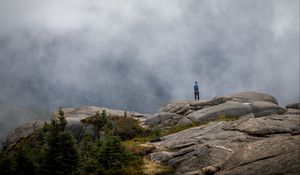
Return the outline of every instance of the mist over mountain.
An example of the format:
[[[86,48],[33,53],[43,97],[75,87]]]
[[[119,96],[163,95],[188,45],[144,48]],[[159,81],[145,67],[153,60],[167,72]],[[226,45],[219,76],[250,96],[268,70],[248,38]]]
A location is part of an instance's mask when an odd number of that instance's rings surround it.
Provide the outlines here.
[[[299,100],[299,0],[282,1],[276,0],[255,1],[251,0],[241,1],[236,0],[220,1],[213,0],[201,1],[182,1],[178,0],[156,1],[150,0],[142,2],[138,0],[126,1],[72,0],[60,1],[56,0],[46,1],[29,0],[22,2],[15,0],[6,1],[0,0],[0,102],[1,106],[0,119],[1,132],[0,137],[15,126],[34,119],[36,115],[28,115],[23,112],[32,110],[43,111],[39,119],[47,119],[49,111],[60,107],[72,107],[92,105],[149,113],[154,113],[162,104],[175,99],[188,99],[193,97],[192,86],[194,81],[199,81],[200,97],[205,99],[242,90],[251,90],[269,93],[277,97],[281,105]]]

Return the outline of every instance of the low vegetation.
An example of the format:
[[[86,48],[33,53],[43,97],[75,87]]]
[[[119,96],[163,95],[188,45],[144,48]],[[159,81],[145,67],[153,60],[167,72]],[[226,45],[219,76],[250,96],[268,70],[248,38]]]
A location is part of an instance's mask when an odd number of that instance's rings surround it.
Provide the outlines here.
[[[162,164],[149,160],[148,158],[144,158],[143,172],[148,175],[170,175],[175,174],[175,169],[176,168],[172,167]]]

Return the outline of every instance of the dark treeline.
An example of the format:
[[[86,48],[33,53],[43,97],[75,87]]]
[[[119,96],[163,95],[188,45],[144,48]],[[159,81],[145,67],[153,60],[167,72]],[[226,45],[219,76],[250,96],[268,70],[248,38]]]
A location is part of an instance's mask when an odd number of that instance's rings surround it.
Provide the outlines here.
[[[43,127],[24,139],[13,145],[3,147],[0,154],[0,175],[11,175],[15,174],[20,175],[53,175],[66,174],[66,175],[85,174],[141,174],[142,157],[127,150],[122,143],[123,140],[132,138],[138,135],[146,134],[147,131],[139,126],[136,120],[129,117],[125,117],[121,119],[113,120],[104,111],[100,114],[98,113],[90,119],[83,121],[93,125],[93,131],[85,133],[81,139],[75,139],[71,133],[66,130],[67,121],[64,116],[64,113],[60,108],[58,120],[53,120],[49,123],[45,123]],[[121,128],[125,126],[127,130]]]

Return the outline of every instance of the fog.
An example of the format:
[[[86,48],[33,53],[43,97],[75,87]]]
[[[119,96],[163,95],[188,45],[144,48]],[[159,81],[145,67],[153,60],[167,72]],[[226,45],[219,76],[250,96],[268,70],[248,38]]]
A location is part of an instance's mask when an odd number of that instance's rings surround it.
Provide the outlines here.
[[[299,0],[227,0],[223,1],[213,0],[166,0],[162,1],[154,0],[116,0],[112,1],[96,0],[0,0],[0,138],[15,127],[31,120],[47,120],[51,111],[59,107],[74,107],[92,105],[149,113],[155,113],[160,106],[172,100],[193,98],[193,82],[198,81],[200,88],[200,98],[205,99],[241,91],[250,90],[268,93],[276,97],[281,105],[299,101]]]

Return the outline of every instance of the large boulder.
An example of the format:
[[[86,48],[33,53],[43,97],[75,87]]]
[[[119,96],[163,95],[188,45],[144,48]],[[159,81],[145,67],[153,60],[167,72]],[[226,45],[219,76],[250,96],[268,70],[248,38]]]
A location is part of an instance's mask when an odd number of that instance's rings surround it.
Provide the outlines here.
[[[95,113],[100,113],[105,110],[108,115],[108,116],[115,117],[124,117],[125,115],[136,118],[143,118],[149,115],[145,114],[142,114],[137,112],[127,111],[120,110],[107,108],[103,107],[89,106],[81,106],[83,107],[75,108],[62,108],[62,109],[64,112],[67,119],[72,117],[73,118],[79,118],[83,119],[90,116],[97,114]],[[54,111],[51,117],[53,119],[57,119],[59,115],[58,112],[59,111]]]
[[[279,174],[296,174],[300,172],[300,158],[299,160],[300,152],[300,136],[298,135],[296,136],[280,136],[268,138],[249,143],[239,148],[222,166],[222,171],[217,173],[221,175],[235,175],[242,174],[249,175],[264,174],[268,175]]]
[[[247,133],[252,135],[263,136],[274,134],[287,133],[292,133],[296,131],[300,130],[299,122],[300,122],[299,118],[297,115],[293,115],[289,114],[281,115],[274,114],[274,115],[258,118],[250,118],[242,122],[238,120],[239,121],[235,121],[231,122],[222,129],[229,130],[236,130]]]
[[[176,100],[178,101],[173,101],[161,107],[159,110],[160,114],[162,112],[166,112],[180,114],[184,114],[191,109],[190,104],[191,102],[192,104],[193,100]]]
[[[175,126],[177,123],[183,116],[174,113],[166,112],[163,112],[156,114],[147,118],[144,122],[147,125],[151,127],[155,127],[156,126],[158,127]]]
[[[300,115],[300,110],[291,108],[288,108],[286,112],[283,114],[293,114]]]
[[[192,101],[194,102],[190,103],[190,106],[195,107],[201,106],[203,107],[208,106],[212,106],[221,104],[227,101],[232,100],[232,98],[228,97],[216,97],[210,100],[204,101],[205,100],[197,101]]]
[[[207,107],[197,111],[190,113],[190,114],[186,116],[193,121],[213,120],[214,119],[220,116],[226,116],[239,117],[252,113],[256,116],[258,117],[263,116],[274,114],[281,114],[283,113],[287,110],[273,103],[262,101],[245,102],[235,101],[225,101],[227,102],[214,106]]]
[[[300,103],[294,103],[286,105],[286,108],[295,109],[300,110]]]
[[[9,133],[7,137],[6,144],[9,145],[17,142],[23,138],[25,138],[32,134],[35,131],[43,126],[45,122],[41,121],[33,121],[28,123],[27,123],[21,126],[16,128],[13,132]]]
[[[229,158],[237,148],[241,141],[246,140],[252,140],[255,138],[244,133],[235,131],[226,131],[222,130],[223,125],[224,127],[225,122],[221,122],[219,123],[212,123],[206,126],[201,126],[189,129],[167,136],[163,137],[162,141],[154,143],[157,147],[166,149],[172,152],[171,157],[168,158],[168,164],[172,166],[176,167],[176,174],[183,174],[187,172],[193,171],[205,167],[213,165],[219,165],[225,162],[225,160]]]
[[[299,144],[298,138],[300,129],[299,123],[300,119],[300,115],[282,114],[283,115],[276,114],[257,118],[254,114],[250,114],[233,121],[211,122],[206,125],[191,128],[166,136],[162,137],[161,141],[153,143],[156,147],[169,153],[167,159],[160,159],[164,161],[168,160],[168,164],[176,168],[176,174],[182,174],[190,172],[197,173],[200,169],[205,170],[209,167],[214,167],[214,170],[229,174],[248,174],[248,171],[259,162],[266,166],[265,171],[261,170],[254,170],[260,174],[271,174],[276,171],[269,170],[281,162],[288,167],[284,170],[278,172],[292,172],[289,174],[295,174],[295,170],[290,168],[299,169],[295,160],[296,156],[294,155],[287,159],[292,153],[297,155],[296,145]],[[252,154],[248,161],[247,156],[238,158],[236,162],[233,160],[244,150],[248,154]],[[272,159],[271,158],[278,148],[277,156]],[[249,149],[256,146],[256,152]],[[273,143],[272,151],[267,151]],[[162,158],[164,154],[157,154]],[[289,161],[295,161],[295,163],[289,163]],[[271,137],[273,139],[264,140]],[[264,166],[259,166],[262,170]],[[283,166],[279,165],[277,166],[283,168]],[[245,162],[244,164],[238,162]]]
[[[192,121],[186,117],[182,118],[181,121],[180,119],[176,125],[176,127],[181,128],[185,127],[189,127],[193,125]]]
[[[252,106],[252,113],[255,114],[256,117],[266,116],[274,114],[282,114],[286,112],[287,110],[284,108],[280,106],[270,102],[264,101],[254,101],[249,104]]]
[[[207,107],[189,114],[189,115],[186,116],[193,121],[199,122],[197,121],[211,120],[216,118],[222,115],[228,116],[232,116],[239,117],[247,114],[252,113],[252,108],[250,104],[251,103],[243,103],[232,101],[227,101],[227,102],[214,106]]]
[[[228,98],[238,99],[238,100],[255,101],[263,101],[270,102],[276,104],[278,104],[278,102],[276,98],[270,95],[263,93],[256,92],[250,91],[244,91],[246,92],[234,93],[236,94],[227,95]]]

